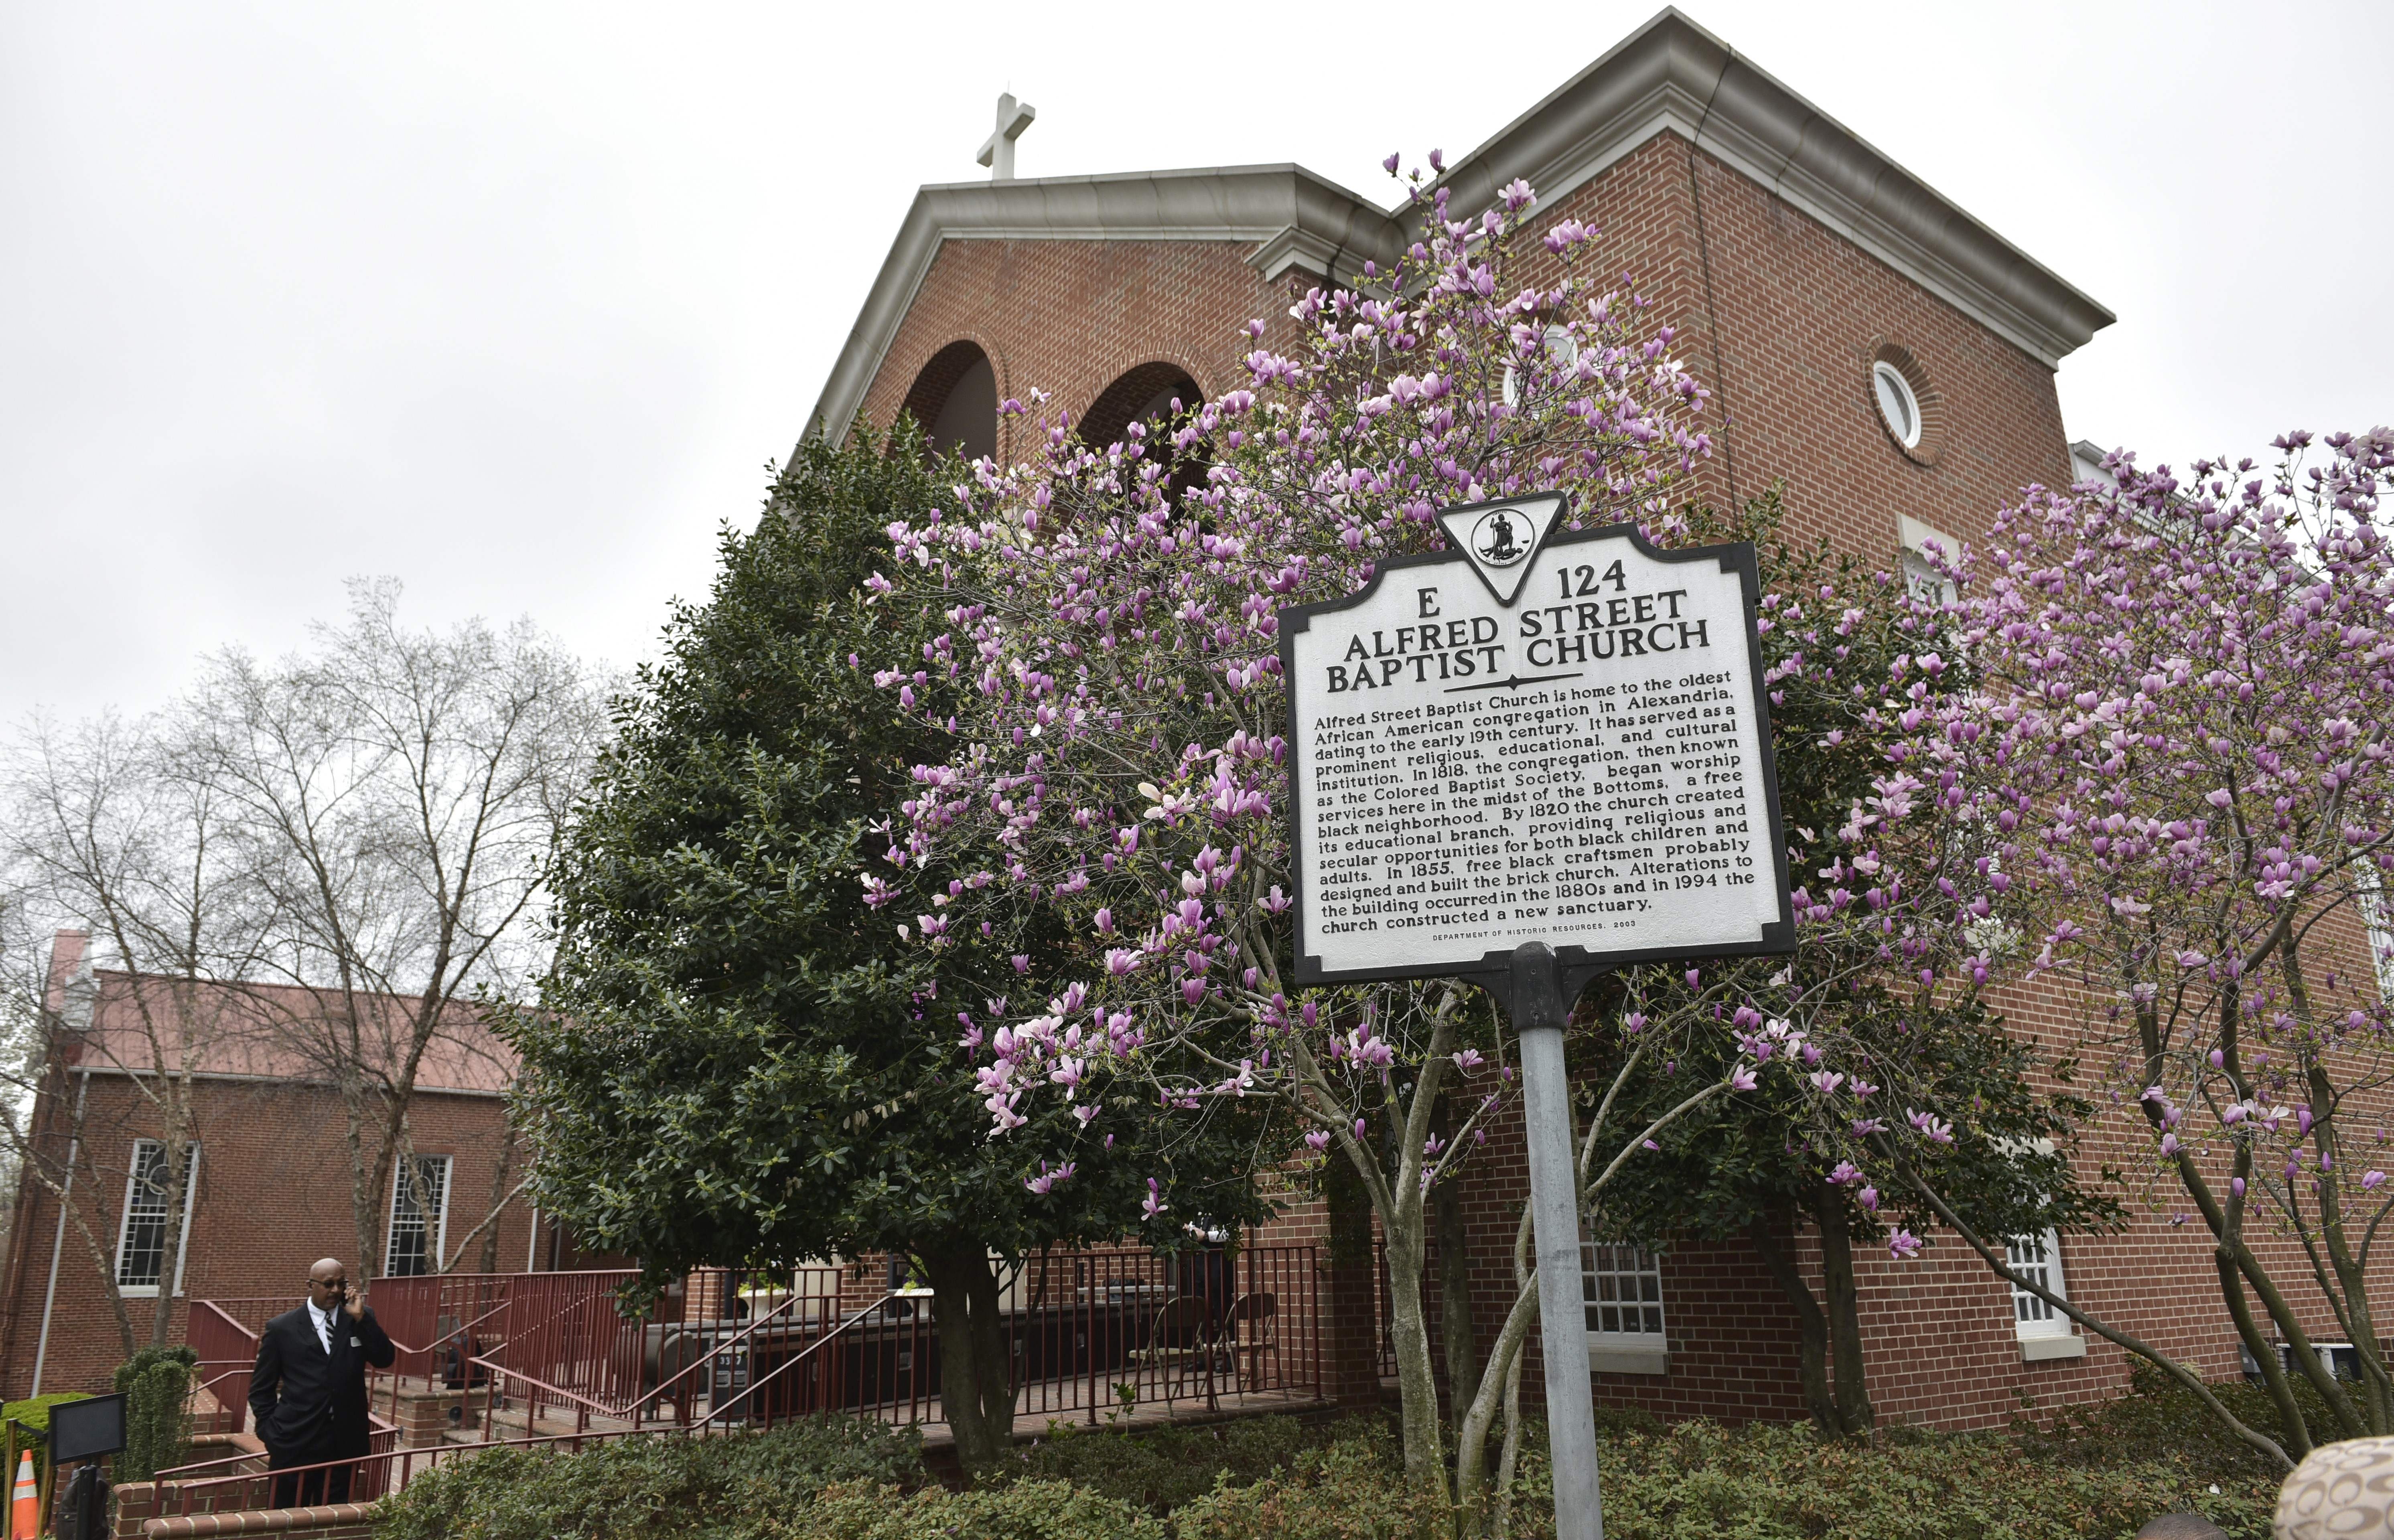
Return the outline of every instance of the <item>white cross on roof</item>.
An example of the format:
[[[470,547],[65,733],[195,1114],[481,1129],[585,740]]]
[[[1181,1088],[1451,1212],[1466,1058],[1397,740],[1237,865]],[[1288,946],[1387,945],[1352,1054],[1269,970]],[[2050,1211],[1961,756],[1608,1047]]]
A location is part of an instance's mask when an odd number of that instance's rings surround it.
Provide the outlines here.
[[[1009,180],[1014,178],[1014,142],[1035,118],[1035,109],[1028,103],[1021,103],[1009,92],[997,98],[994,130],[977,153],[977,165],[992,167],[992,180]]]

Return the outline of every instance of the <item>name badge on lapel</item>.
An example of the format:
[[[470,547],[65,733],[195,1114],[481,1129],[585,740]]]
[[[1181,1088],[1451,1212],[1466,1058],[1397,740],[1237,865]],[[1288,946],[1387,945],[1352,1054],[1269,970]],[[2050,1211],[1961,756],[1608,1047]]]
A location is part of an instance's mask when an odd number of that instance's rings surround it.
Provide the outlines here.
[[[357,1336],[353,1335],[349,1338],[349,1345],[354,1349],[362,1348],[362,1340]]]

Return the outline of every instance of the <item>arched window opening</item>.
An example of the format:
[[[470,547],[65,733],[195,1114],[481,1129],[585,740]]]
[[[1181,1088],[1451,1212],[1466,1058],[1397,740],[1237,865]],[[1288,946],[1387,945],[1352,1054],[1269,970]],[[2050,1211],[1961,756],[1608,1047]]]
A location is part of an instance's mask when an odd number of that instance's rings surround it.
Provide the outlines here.
[[[1124,440],[1132,423],[1145,424],[1150,431],[1150,456],[1168,470],[1167,494],[1176,502],[1193,487],[1203,485],[1210,459],[1205,446],[1201,443],[1181,454],[1153,436],[1154,430],[1177,417],[1176,403],[1182,412],[1201,406],[1204,395],[1192,378],[1177,364],[1155,361],[1126,371],[1102,391],[1081,420],[1078,430],[1084,442],[1101,448]]]
[[[992,362],[977,344],[962,339],[944,348],[923,367],[905,400],[903,408],[924,426],[930,447],[936,452],[953,452],[970,461],[997,454],[997,387]]]
[[[1122,375],[1103,390],[1080,420],[1079,430],[1082,441],[1099,448],[1121,441],[1132,422],[1151,424],[1171,418],[1176,399],[1185,410],[1198,406],[1204,398],[1195,383],[1178,365],[1163,361],[1138,365]]]

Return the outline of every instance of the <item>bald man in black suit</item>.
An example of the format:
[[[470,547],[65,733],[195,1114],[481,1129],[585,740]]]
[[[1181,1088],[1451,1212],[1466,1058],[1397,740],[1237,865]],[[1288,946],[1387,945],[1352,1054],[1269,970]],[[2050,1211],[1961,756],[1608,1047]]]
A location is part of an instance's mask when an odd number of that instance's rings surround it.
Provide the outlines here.
[[[306,1304],[268,1322],[261,1333],[249,1394],[256,1433],[269,1449],[270,1471],[364,1456],[370,1450],[365,1368],[388,1368],[395,1362],[395,1349],[361,1295],[350,1295],[343,1263],[328,1257],[310,1269]],[[276,1478],[272,1500],[277,1508],[347,1502],[354,1467],[345,1466]]]

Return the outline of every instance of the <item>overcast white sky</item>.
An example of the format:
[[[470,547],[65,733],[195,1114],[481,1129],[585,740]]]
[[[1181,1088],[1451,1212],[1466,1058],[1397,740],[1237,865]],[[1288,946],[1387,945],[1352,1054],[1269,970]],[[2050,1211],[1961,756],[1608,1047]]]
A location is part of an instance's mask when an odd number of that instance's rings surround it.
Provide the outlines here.
[[[669,597],[704,592],[720,520],[752,520],[766,462],[787,453],[917,183],[970,178],[997,91],[1009,86],[1040,112],[1019,149],[1022,176],[1293,160],[1384,199],[1381,155],[1468,149],[1651,15],[1652,0],[1242,10],[1188,5],[651,7],[115,5],[86,0],[15,0],[0,15],[0,721],[158,704],[218,645],[281,652],[341,608],[345,576],[396,574],[419,622],[530,614],[588,655],[625,664],[650,649]],[[2394,141],[2394,7],[2378,3],[1931,6],[1698,0],[1694,18],[2122,317],[2060,369],[2060,395],[2072,435],[2141,447],[2149,462],[2219,449],[2257,452],[2282,427],[2359,428],[2394,420],[2387,165]]]

